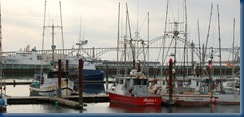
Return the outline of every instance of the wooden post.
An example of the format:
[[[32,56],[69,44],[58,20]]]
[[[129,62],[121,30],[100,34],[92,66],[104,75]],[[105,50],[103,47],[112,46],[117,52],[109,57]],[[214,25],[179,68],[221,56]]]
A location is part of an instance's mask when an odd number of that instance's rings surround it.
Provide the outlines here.
[[[173,91],[172,78],[173,72],[172,74],[173,67],[172,66],[173,62],[172,58],[170,58],[169,63],[169,88],[168,86],[169,90],[169,104],[172,104],[172,97]]]
[[[69,64],[67,59],[66,61],[66,72],[68,72],[69,68]]]
[[[106,65],[106,89],[108,89],[108,65]]]
[[[58,62],[58,96],[60,99],[61,95],[61,66],[62,68],[61,63],[61,59],[59,59]]]
[[[83,101],[82,97],[83,99],[83,93],[82,86],[83,82],[82,84],[83,78],[83,73],[82,75],[83,65],[84,61],[81,59],[79,59],[79,104],[82,105],[83,103]]]
[[[68,96],[68,77],[66,80],[66,96]],[[66,61],[66,73],[68,73],[69,69],[69,64],[67,59]]]

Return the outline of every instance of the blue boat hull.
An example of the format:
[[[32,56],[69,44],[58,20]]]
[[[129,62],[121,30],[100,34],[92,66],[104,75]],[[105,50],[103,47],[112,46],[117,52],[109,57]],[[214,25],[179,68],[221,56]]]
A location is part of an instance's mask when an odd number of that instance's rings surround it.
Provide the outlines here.
[[[83,80],[87,80],[92,81],[90,80],[99,81],[103,81],[105,76],[105,72],[101,70],[84,70],[82,71],[83,79]],[[79,79],[78,71],[77,73],[73,74],[75,73],[71,74],[69,74],[69,79],[72,81],[77,82],[79,81],[78,77]]]

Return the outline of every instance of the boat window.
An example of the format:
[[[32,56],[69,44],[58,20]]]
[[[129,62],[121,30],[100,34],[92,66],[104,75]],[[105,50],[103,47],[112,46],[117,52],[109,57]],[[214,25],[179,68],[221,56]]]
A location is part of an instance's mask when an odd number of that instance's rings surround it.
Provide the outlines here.
[[[143,85],[147,85],[147,79],[143,79],[142,81],[141,79],[141,84]]]
[[[136,85],[140,85],[141,84],[140,79],[133,79],[134,83],[132,84]]]
[[[116,83],[119,84],[123,84],[123,79],[116,79]]]

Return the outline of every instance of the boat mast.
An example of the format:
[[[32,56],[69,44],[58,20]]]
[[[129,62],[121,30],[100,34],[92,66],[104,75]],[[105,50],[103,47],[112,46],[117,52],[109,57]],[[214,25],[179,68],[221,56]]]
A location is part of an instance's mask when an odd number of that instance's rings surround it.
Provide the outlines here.
[[[167,0],[166,12],[165,25],[163,38],[162,42],[163,40],[162,44],[163,42],[163,46],[162,59],[162,63],[160,72],[161,78],[163,75],[163,68],[164,62],[166,58],[166,56],[164,60],[164,57],[165,56],[164,53],[165,48],[164,50],[165,44],[166,32],[167,26],[167,22],[168,10],[168,6],[169,0]]]
[[[51,36],[52,34],[52,43],[51,47],[52,51],[52,64],[51,64],[53,68],[55,68],[54,61],[54,52],[56,48],[56,45],[54,45],[54,37],[55,33],[54,32],[54,28],[60,28],[61,30],[62,41],[62,45],[63,47],[64,48],[63,33],[62,21],[61,8],[61,2],[59,2],[60,4],[60,16],[61,20],[60,18],[61,22],[61,26],[55,26],[53,22],[53,18],[52,21],[52,25],[46,26],[45,25],[46,10],[46,0],[45,2],[45,7],[44,20],[43,35],[43,45],[41,46],[44,46],[44,36],[45,28],[49,27],[50,28],[52,29]],[[63,50],[63,54],[64,53],[64,49]],[[43,50],[43,47],[42,48]]]
[[[220,31],[220,24],[219,11],[219,5],[217,5],[218,15],[218,28],[219,42],[219,57],[220,71],[220,78],[222,78],[222,72],[221,69],[222,71],[221,60],[221,44]]]
[[[120,4],[119,2],[118,9],[118,26],[117,39],[117,68],[116,73],[118,76],[119,72],[119,63],[118,65],[119,61],[119,45],[120,33],[120,29],[119,31],[120,25]]]
[[[62,14],[61,5],[61,1],[59,1],[60,7],[60,15],[61,27],[60,25],[61,31],[61,36],[62,40],[63,52],[63,57],[62,55],[64,61],[64,44],[63,33],[63,29],[62,18]]]
[[[203,55],[204,55],[202,64],[203,64],[204,67],[205,60],[205,56],[206,54],[208,41],[209,37],[210,28],[211,22],[212,12],[213,6],[213,2],[211,5],[210,18],[209,23],[207,37],[206,42],[205,46],[206,44],[205,49]]]
[[[201,64],[201,57],[202,59],[201,54],[201,49],[200,36],[199,25],[199,21],[197,19],[197,25],[198,29],[197,27],[198,31],[198,35],[199,47],[199,54],[200,64],[199,62],[200,68],[200,79],[202,79],[202,75]],[[200,86],[201,86],[201,85],[200,84]]]
[[[126,10],[127,14],[127,18],[129,31],[130,37],[130,45],[132,53],[132,57],[133,61],[132,59],[133,65],[133,69],[135,69],[135,46],[134,48],[132,43],[133,41],[131,34],[131,30],[130,25],[129,16],[128,7],[126,3],[126,7],[127,11]]]
[[[186,49],[187,35],[187,11],[186,4],[186,0],[185,1],[185,37],[184,50],[184,54],[185,52],[186,54]],[[183,70],[184,68],[183,79],[185,78],[185,72],[186,70],[187,72],[187,76],[188,74],[188,69],[187,67],[187,71],[185,65],[185,53],[184,55],[184,63],[183,68],[184,66]],[[188,54],[187,53],[187,55],[188,55]],[[187,63],[188,63],[188,62],[187,61]]]
[[[44,16],[43,27],[42,40],[42,50],[41,57],[42,55],[41,67],[41,71],[40,76],[42,76],[43,68],[43,63],[42,65],[43,61],[43,56],[44,52],[43,54],[44,46],[44,39],[45,33],[44,35],[45,31],[45,26],[46,12],[46,2],[48,1],[45,0],[44,9]]]
[[[235,34],[235,19],[234,17],[233,26],[233,38],[232,51],[232,78],[234,78],[234,60],[235,62],[234,57],[234,51],[235,53],[234,48]]]

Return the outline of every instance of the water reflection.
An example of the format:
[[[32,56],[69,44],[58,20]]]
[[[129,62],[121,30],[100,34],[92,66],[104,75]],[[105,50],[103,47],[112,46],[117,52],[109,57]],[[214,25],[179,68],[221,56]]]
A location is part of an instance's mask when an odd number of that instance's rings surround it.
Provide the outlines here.
[[[160,106],[137,106],[129,105],[121,104],[110,102],[109,106],[112,110],[113,109],[114,112],[121,113],[161,113],[162,111],[162,107]]]

